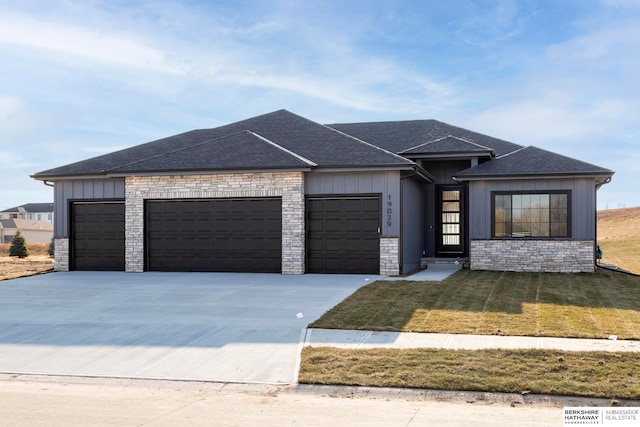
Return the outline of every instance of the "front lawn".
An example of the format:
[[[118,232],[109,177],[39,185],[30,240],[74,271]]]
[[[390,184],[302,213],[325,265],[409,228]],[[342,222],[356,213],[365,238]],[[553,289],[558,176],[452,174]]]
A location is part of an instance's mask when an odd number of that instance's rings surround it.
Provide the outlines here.
[[[640,400],[640,353],[566,352],[551,350],[496,350],[382,349],[353,350],[324,347],[307,347],[303,349],[299,379],[301,383],[437,389],[542,394]]]
[[[309,326],[315,328],[346,329],[500,335],[601,338],[617,335],[619,339],[640,339],[640,278],[613,272],[601,271],[591,274],[517,273],[462,270],[441,282],[377,281],[360,289]]]

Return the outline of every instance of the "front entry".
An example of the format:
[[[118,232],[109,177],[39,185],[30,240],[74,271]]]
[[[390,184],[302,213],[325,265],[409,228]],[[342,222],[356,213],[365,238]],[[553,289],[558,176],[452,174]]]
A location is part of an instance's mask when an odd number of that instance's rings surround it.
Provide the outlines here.
[[[437,256],[444,257],[462,257],[466,254],[465,239],[465,200],[464,187],[460,186],[441,186],[437,188],[437,195],[436,218],[437,223],[436,246]]]

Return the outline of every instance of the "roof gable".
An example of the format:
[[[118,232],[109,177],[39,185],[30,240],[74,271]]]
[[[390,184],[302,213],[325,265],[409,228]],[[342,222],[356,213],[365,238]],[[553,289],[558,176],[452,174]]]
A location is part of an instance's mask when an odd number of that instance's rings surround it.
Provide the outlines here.
[[[463,179],[498,176],[549,175],[585,175],[589,176],[612,175],[612,171],[598,166],[532,146],[529,146],[508,154],[459,172],[455,177]]]

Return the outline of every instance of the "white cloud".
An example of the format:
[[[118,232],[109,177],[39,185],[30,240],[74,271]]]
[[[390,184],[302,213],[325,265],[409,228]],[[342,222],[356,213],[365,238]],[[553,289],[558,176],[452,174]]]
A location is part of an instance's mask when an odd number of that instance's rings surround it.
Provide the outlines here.
[[[58,53],[80,57],[86,60],[104,62],[112,65],[148,69],[173,74],[183,74],[187,71],[182,67],[168,63],[165,53],[159,49],[147,46],[123,35],[111,34],[102,31],[32,19],[14,15],[10,17],[6,15],[0,19],[0,43],[16,45],[53,51]]]
[[[21,105],[21,102],[19,98],[11,96],[0,96],[0,120],[2,120],[17,112]]]

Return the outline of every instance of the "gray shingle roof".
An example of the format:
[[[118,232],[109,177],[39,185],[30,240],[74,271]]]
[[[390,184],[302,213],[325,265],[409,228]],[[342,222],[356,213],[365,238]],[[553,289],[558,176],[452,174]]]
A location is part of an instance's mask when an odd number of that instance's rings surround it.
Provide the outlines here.
[[[449,136],[460,138],[492,149],[498,156],[512,152],[523,146],[465,129],[435,120],[415,120],[413,121],[377,122],[361,123],[348,123],[330,124],[329,126],[364,140],[393,152],[398,153],[425,143]]]
[[[465,179],[500,176],[554,175],[576,175],[611,176],[613,172],[607,169],[569,157],[535,147],[530,146],[467,169],[456,174],[456,178]]]
[[[299,160],[303,158],[321,167],[393,166],[410,167],[413,162],[325,126],[284,110],[270,113],[212,129],[195,130],[82,161],[36,173],[34,177],[40,179],[59,176],[133,172],[148,172],[186,170],[223,170],[239,168],[247,170],[254,169],[304,167],[310,167],[309,163]],[[261,137],[274,144],[265,143]],[[295,155],[287,154],[284,150],[289,151]],[[278,149],[275,144],[283,149]]]
[[[44,221],[24,219],[18,219],[12,218],[8,219],[0,220],[0,227],[7,229],[34,230],[53,231],[53,224]]]
[[[54,203],[28,203],[23,205],[6,209],[0,212],[19,212],[19,208],[25,209],[24,212],[54,212]]]
[[[215,128],[195,130],[82,161],[40,172],[32,176],[38,179],[54,179],[58,177],[109,174],[122,174],[148,172],[242,170],[331,168],[352,167],[377,167],[412,168],[416,165],[404,156],[412,158],[431,154],[438,158],[447,153],[487,156],[493,153],[498,157],[456,174],[461,179],[488,176],[579,174],[610,176],[613,172],[603,168],[533,147],[526,147],[434,120],[358,123],[323,125],[284,110],[266,114]]]
[[[483,153],[486,155],[492,154],[493,150],[487,147],[465,140],[461,138],[449,135],[408,149],[399,153],[404,155],[419,154],[444,154],[467,153],[473,153],[477,155]]]
[[[150,158],[139,160],[110,170],[114,172],[158,171],[167,170],[179,171],[184,170],[246,169],[248,164],[259,165],[265,168],[294,168],[314,166],[312,162],[307,162],[261,138],[256,134],[247,130],[224,136],[155,156]]]

